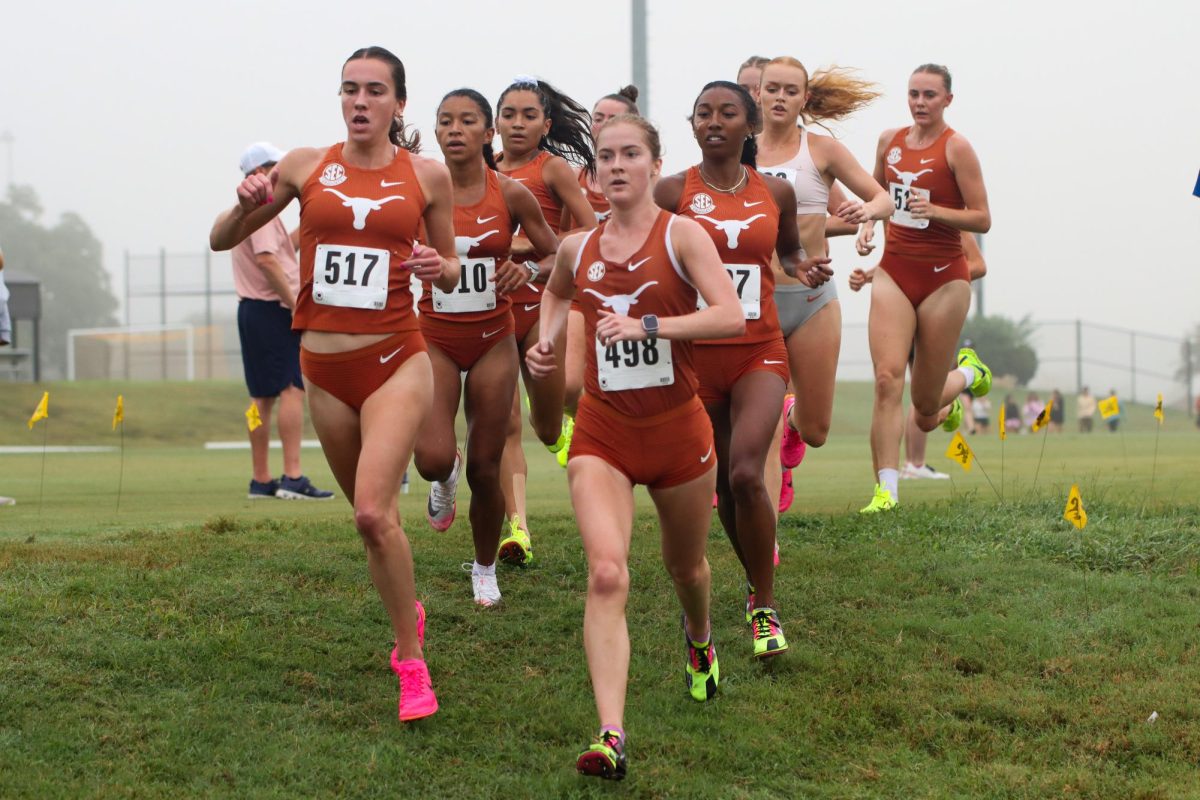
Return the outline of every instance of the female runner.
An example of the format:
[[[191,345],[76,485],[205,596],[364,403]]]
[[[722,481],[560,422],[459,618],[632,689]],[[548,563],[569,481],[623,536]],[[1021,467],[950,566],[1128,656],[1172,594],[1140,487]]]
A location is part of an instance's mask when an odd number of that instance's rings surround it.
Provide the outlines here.
[[[811,133],[807,126],[823,120],[843,120],[878,96],[869,84],[837,68],[821,71],[811,81],[801,61],[780,56],[764,66],[759,97],[764,120],[762,133],[757,136],[759,171],[793,182],[797,199],[797,221],[803,253],[825,258],[830,188],[838,180],[866,202],[846,201],[829,213],[853,227],[869,219],[887,219],[893,206],[885,190],[862,168],[848,149],[833,137]],[[775,264],[775,300],[788,352],[793,393],[785,404],[785,423],[779,458],[785,470],[799,465],[807,446],[820,447],[825,443],[830,425],[841,336],[841,310],[834,281],[813,289],[783,273]]]
[[[773,587],[776,500],[768,496],[764,481],[764,466],[788,379],[787,356],[774,303],[774,280],[770,264],[774,252],[789,274],[801,274],[808,285],[819,286],[832,274],[824,257],[801,263],[793,186],[782,179],[760,175],[755,169],[755,131],[759,121],[758,106],[743,88],[725,80],[706,85],[694,104],[692,129],[702,151],[702,162],[683,173],[661,179],[654,195],[659,206],[703,222],[702,228],[712,238],[736,287],[747,324],[745,333],[736,340],[697,342],[696,364],[701,396],[713,424],[719,468],[717,486],[719,516],[745,571],[748,583],[747,620],[753,627],[755,657],[766,658],[786,651],[787,645],[776,609]]]
[[[466,473],[471,490],[470,519],[475,549],[472,579],[474,601],[488,607],[501,601],[494,568],[505,508],[498,475],[509,411],[507,403],[496,405],[495,397],[509,398],[515,392],[518,368],[509,293],[526,283],[529,272],[508,259],[514,229],[519,225],[538,252],[547,253],[545,262],[548,269],[559,241],[545,221],[533,195],[522,184],[497,174],[490,143],[494,135],[492,110],[484,97],[472,89],[458,89],[444,96],[437,113],[436,136],[450,171],[453,188],[455,245],[463,267],[458,285],[451,293],[427,285],[419,303],[421,329],[427,343],[434,376],[434,409],[418,437],[414,457],[419,473],[432,482],[426,515],[435,530],[447,530],[455,516],[454,495],[461,463],[454,428],[465,371],[465,413],[467,422]]]
[[[342,68],[340,96],[348,140],[328,148],[295,148],[280,161],[275,183],[261,175],[247,177],[238,188],[238,204],[217,218],[209,240],[214,250],[227,250],[281,212],[295,198],[301,201],[301,288],[294,313],[294,327],[302,332],[301,362],[313,423],[334,476],[354,507],[355,523],[365,545],[371,577],[389,615],[397,642],[390,661],[400,680],[399,718],[404,721],[432,715],[438,707],[422,652],[423,613],[416,601],[411,550],[400,522],[396,502],[401,479],[433,397],[431,366],[414,312],[409,283],[410,273],[449,292],[457,285],[460,269],[453,240],[451,183],[445,166],[413,155],[418,140],[406,136],[402,116],[406,103],[405,69],[398,57],[380,47],[355,50]],[[431,248],[413,243],[423,222]]]
[[[601,728],[595,743],[578,757],[577,769],[584,774],[620,780],[626,772],[623,720],[630,650],[625,610],[629,586],[627,565],[634,511],[633,485],[646,485],[660,517],[663,560],[682,606],[687,655],[685,679],[694,700],[705,701],[716,693],[719,671],[709,623],[710,570],[705,555],[714,472],[712,431],[696,392],[690,340],[737,335],[744,327],[738,302],[711,241],[695,223],[655,208],[650,189],[661,168],[659,134],[641,117],[622,114],[602,127],[598,144],[598,179],[613,212],[597,231],[570,236],[561,246],[543,301],[540,339],[526,356],[531,373],[540,378],[552,374],[562,362],[555,343],[565,324],[572,296],[582,305],[588,343],[585,393],[581,401],[568,468],[569,488],[590,570],[584,620],[584,642]],[[708,306],[697,311],[697,290]]]
[[[869,321],[869,340],[875,372],[875,398],[870,435],[877,480],[873,498],[861,512],[874,513],[894,508],[898,502],[899,443],[904,425],[901,399],[909,350],[913,350],[911,397],[918,427],[927,432],[943,422],[952,431],[963,414],[957,396],[967,388],[973,396],[983,396],[990,390],[991,374],[972,349],[962,348],[954,361],[954,352],[970,303],[969,269],[961,241],[961,232],[986,233],[991,226],[990,209],[978,159],[967,140],[947,125],[943,113],[953,100],[950,72],[943,65],[925,64],[913,71],[908,83],[908,104],[914,125],[885,131],[879,139],[874,178],[887,184],[896,211],[887,226],[883,255],[874,276]],[[863,256],[873,250],[874,221],[863,226],[856,245]],[[947,363],[959,364],[947,377]]]
[[[587,110],[546,82],[521,75],[499,97],[497,126],[504,146],[497,161],[500,172],[525,185],[536,197],[547,222],[554,231],[560,231],[563,212],[568,210],[580,229],[593,229],[597,222],[581,192],[570,162],[582,165],[590,173],[594,162]],[[510,564],[524,565],[532,561],[533,553],[527,526],[525,483],[528,471],[521,443],[521,417],[519,393],[514,392],[501,470],[501,483],[508,526],[500,547],[500,558]],[[555,455],[567,446],[563,436],[564,374],[559,370],[540,380],[532,377],[522,361],[522,370],[531,412],[531,421],[537,436]],[[531,259],[536,251],[520,236],[513,242],[514,261],[523,261],[530,271],[529,283],[511,293],[517,347],[521,355],[539,340],[538,318],[543,286],[547,278]],[[558,345],[565,350],[565,335]]]
[[[574,420],[583,386],[583,378],[586,355],[586,346],[582,313],[576,300],[571,306],[567,327],[565,367],[565,391],[562,446],[557,453],[559,464],[565,468],[573,432]],[[636,102],[638,91],[637,86],[627,85],[614,94],[603,96],[593,107],[591,118],[591,132],[594,141],[598,138],[599,130],[607,120],[622,114],[640,115]],[[578,179],[583,193],[598,223],[608,218],[610,207],[593,174],[581,167],[578,171]],[[561,226],[564,231],[572,228],[569,210],[564,209]]]

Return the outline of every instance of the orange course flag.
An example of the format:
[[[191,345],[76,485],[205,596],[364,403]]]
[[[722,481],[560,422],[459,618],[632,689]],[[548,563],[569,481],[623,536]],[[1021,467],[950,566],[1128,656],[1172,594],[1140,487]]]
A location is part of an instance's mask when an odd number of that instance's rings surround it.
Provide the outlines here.
[[[118,395],[112,422],[112,429],[115,431],[118,425],[122,423],[124,418],[123,395]]]
[[[974,455],[969,445],[962,436],[961,432],[956,431],[945,454],[949,458],[953,459],[961,465],[965,472],[969,472],[973,463]]]
[[[1000,406],[999,417],[999,437],[1001,441],[1005,441],[1007,436],[1006,427],[1006,405],[1002,403]]]
[[[1098,408],[1103,419],[1107,419],[1120,414],[1120,409],[1118,399],[1115,394],[1098,402]]]
[[[248,430],[252,432],[263,424],[256,404],[252,401],[245,414],[247,420]]]
[[[1071,488],[1063,516],[1078,529],[1082,530],[1086,527],[1088,519],[1086,511],[1084,508],[1078,486],[1077,484],[1073,484]]]
[[[1154,412],[1154,416],[1160,424],[1164,421],[1163,406],[1163,398],[1161,392],[1157,396],[1157,403]]]
[[[48,419],[49,415],[48,412],[49,392],[44,392],[41,399],[28,422],[28,427],[32,430],[35,424],[42,419]]]
[[[1053,397],[1051,397],[1041,412],[1039,413],[1032,426],[1032,432],[1036,433],[1048,425],[1053,404]]]

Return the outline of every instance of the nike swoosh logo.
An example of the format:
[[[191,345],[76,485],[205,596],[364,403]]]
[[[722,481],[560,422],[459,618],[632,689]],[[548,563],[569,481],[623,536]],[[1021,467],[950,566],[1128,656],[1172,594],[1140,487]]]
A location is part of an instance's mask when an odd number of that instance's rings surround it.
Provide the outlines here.
[[[490,332],[486,332],[482,334],[482,338],[486,339],[491,337],[502,332],[505,329],[503,328]]]
[[[485,218],[481,218],[477,216],[476,221],[477,225],[482,225],[487,223],[499,217],[496,215],[490,217]]]
[[[934,267],[933,270],[936,274],[949,268],[950,264],[949,263],[939,267]]]
[[[743,201],[744,208],[751,208],[758,205],[766,201],[754,201],[756,202]]]
[[[651,259],[651,257],[647,257],[636,263],[631,262],[628,266],[628,270],[631,272],[635,271],[641,266]]]
[[[535,303],[533,304],[524,304],[524,309],[526,312],[531,311],[539,307],[541,303]]]
[[[385,180],[381,180],[380,185],[383,188],[388,188],[403,185],[405,181],[389,182]]]
[[[767,365],[777,365],[782,364],[785,362],[778,360],[764,360],[763,363]]]
[[[386,356],[380,356],[379,360],[381,364],[385,364],[389,361],[396,355],[403,350],[405,346],[400,346],[402,347],[398,348],[390,354]]]
[[[701,463],[706,463],[710,457],[713,451],[713,445],[710,444],[710,447],[708,451],[704,456],[699,459]]]
[[[823,292],[816,295],[807,297],[806,300],[807,303],[811,303],[823,296]]]
[[[919,163],[921,164],[919,165],[924,165],[932,163],[936,160],[934,159],[920,159]]]

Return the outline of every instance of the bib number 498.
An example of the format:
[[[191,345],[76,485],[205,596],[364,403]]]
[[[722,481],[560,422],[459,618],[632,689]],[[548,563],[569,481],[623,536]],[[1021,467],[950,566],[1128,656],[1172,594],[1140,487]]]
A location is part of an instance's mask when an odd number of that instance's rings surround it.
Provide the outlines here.
[[[640,341],[622,341],[606,346],[596,341],[596,352],[599,384],[603,391],[613,391],[668,386],[674,384],[674,371],[669,340],[659,339]]]

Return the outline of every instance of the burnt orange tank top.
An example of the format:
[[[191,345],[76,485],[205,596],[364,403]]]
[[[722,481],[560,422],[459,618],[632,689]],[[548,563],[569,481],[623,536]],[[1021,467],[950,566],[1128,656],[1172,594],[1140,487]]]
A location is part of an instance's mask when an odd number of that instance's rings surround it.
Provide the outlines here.
[[[418,306],[422,315],[450,322],[477,323],[503,316],[511,306],[510,296],[496,293],[494,281],[496,268],[507,260],[511,248],[513,225],[497,173],[489,169],[486,173],[486,187],[480,203],[469,206],[455,205],[453,216],[456,250],[462,265],[458,287],[451,293],[442,292],[426,281]]]
[[[915,194],[922,194],[934,205],[957,209],[966,207],[956,180],[946,161],[946,145],[955,130],[948,128],[927,148],[916,150],[905,145],[905,137],[912,128],[903,128],[894,135],[885,154],[885,173],[888,190],[896,209],[886,228],[885,253],[907,257],[943,261],[952,260],[963,254],[959,230],[943,223],[922,219],[913,219],[908,212],[908,199]]]
[[[592,190],[588,184],[587,171],[583,168],[579,168],[578,178],[583,194],[596,215],[597,222],[601,222],[608,218],[611,212],[611,207],[609,202],[602,192]]]
[[[629,260],[618,263],[606,259],[600,254],[600,238],[608,222],[587,233],[574,265],[575,298],[583,313],[587,346],[585,388],[588,395],[624,415],[644,417],[663,413],[691,400],[698,389],[693,364],[692,342],[679,340],[627,341],[605,347],[596,340],[596,328],[601,310],[637,318],[650,313],[663,317],[684,315],[696,311],[697,293],[677,261],[671,242],[671,228],[675,215],[662,210],[644,243]]]
[[[550,228],[557,233],[561,224],[562,206],[553,195],[543,179],[543,166],[553,156],[545,151],[541,151],[528,163],[510,171],[506,171],[502,161],[498,163],[498,169],[509,178],[520,182],[533,193]],[[527,284],[510,294],[511,302],[516,303],[533,304],[541,301],[541,284]],[[529,259],[518,256],[515,260],[521,263]]]
[[[400,148],[392,162],[383,168],[370,170],[347,166],[342,156],[342,143],[330,147],[322,161],[301,188],[300,235],[301,243],[300,288],[293,317],[293,329],[363,334],[404,332],[417,329],[409,271],[402,266],[411,254],[426,204],[408,151]]]
[[[782,337],[774,296],[775,281],[771,263],[777,241],[780,210],[764,179],[757,171],[747,168],[747,184],[735,194],[715,191],[704,184],[697,165],[687,171],[677,213],[697,220],[714,241],[721,259],[737,290],[746,322],[746,330],[740,337],[716,340],[697,341],[696,345],[722,345],[758,343]]]

